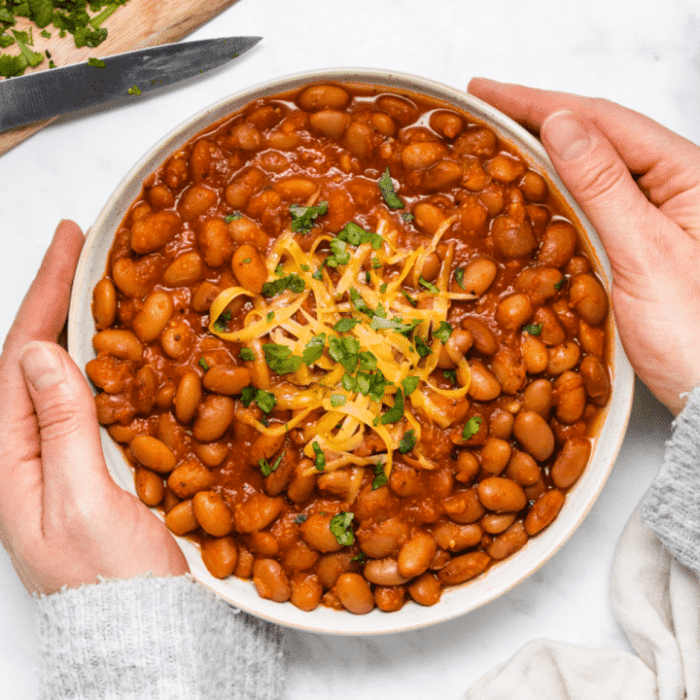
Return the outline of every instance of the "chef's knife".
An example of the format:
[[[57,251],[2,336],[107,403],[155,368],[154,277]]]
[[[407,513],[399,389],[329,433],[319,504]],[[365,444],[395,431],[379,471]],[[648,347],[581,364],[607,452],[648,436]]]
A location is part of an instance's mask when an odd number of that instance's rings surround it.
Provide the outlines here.
[[[0,81],[0,132],[54,116],[100,105],[124,98],[135,98],[139,95],[183,81],[213,69],[242,54],[260,41],[261,37],[233,37],[169,44],[127,52],[99,59],[98,67],[87,62],[52,69]]]

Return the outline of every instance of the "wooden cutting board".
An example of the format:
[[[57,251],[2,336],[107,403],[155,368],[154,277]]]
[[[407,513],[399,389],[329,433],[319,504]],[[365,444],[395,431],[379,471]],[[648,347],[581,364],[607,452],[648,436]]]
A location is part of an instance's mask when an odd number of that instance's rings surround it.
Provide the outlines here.
[[[34,50],[43,54],[47,49],[57,67],[86,60],[91,57],[100,57],[140,48],[178,41],[237,1],[235,0],[130,0],[127,4],[121,7],[107,19],[103,26],[108,30],[108,38],[96,48],[76,48],[71,34],[60,39],[58,30],[50,24],[46,29],[52,34],[50,40],[40,36],[40,30],[23,18],[19,18],[15,30],[27,31],[33,26]],[[51,122],[54,118],[9,131],[0,134],[0,156]],[[26,69],[25,74],[48,69],[49,62],[47,58],[34,69]],[[5,51],[15,53],[16,45]]]

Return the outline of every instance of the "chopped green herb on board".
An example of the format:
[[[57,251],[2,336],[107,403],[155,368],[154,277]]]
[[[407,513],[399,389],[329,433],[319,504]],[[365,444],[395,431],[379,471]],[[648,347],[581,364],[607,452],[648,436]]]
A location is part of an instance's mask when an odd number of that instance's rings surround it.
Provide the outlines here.
[[[88,59],[88,65],[92,67],[100,68],[104,68],[107,64],[105,62],[97,58],[92,57]]]
[[[0,54],[0,77],[12,77],[22,75],[27,67],[37,67],[44,59],[43,55],[30,49],[34,44],[32,33],[34,26],[41,31],[40,36],[48,40],[53,34],[46,29],[50,24],[57,29],[60,38],[71,35],[76,48],[88,47],[94,48],[101,44],[108,36],[108,29],[102,26],[107,19],[122,6],[126,4],[128,0],[9,0],[0,0],[0,48],[5,49],[16,45],[18,52],[14,53]],[[9,29],[17,24],[17,18],[27,18],[33,25],[28,32]],[[56,67],[51,60],[48,67]]]
[[[142,93],[138,86],[134,85],[128,89],[127,93],[131,95],[141,95]]]

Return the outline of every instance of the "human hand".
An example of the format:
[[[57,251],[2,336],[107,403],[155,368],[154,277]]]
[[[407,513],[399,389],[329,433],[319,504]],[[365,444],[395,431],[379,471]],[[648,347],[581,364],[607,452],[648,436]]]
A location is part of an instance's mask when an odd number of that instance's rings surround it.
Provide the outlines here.
[[[636,372],[660,401],[676,415],[685,404],[681,395],[700,385],[700,148],[645,116],[608,101],[534,89],[477,78],[471,81],[467,91],[502,111],[533,132],[538,132],[560,177],[600,235],[611,263],[613,273],[612,300],[621,341]]]
[[[129,578],[150,572],[157,576],[178,575],[189,571],[185,558],[165,526],[137,498],[119,488],[110,478],[102,453],[94,403],[90,389],[71,358],[55,342],[66,318],[72,279],[83,242],[83,234],[75,223],[63,220],[58,227],[40,269],[23,302],[0,355],[0,382],[3,392],[0,415],[0,538],[28,592],[50,594],[64,587],[96,582],[98,577]]]

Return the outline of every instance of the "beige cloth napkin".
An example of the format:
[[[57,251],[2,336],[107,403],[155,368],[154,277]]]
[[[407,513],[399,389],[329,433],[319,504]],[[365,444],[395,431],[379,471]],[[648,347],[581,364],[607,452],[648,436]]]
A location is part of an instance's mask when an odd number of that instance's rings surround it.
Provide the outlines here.
[[[518,651],[509,661],[496,667],[474,684],[467,692],[464,700],[642,700],[700,700],[700,589],[697,575],[674,560],[650,529],[640,521],[638,508],[624,530],[617,547],[611,580],[611,598],[615,614],[636,653],[603,649],[548,640],[535,640]]]

